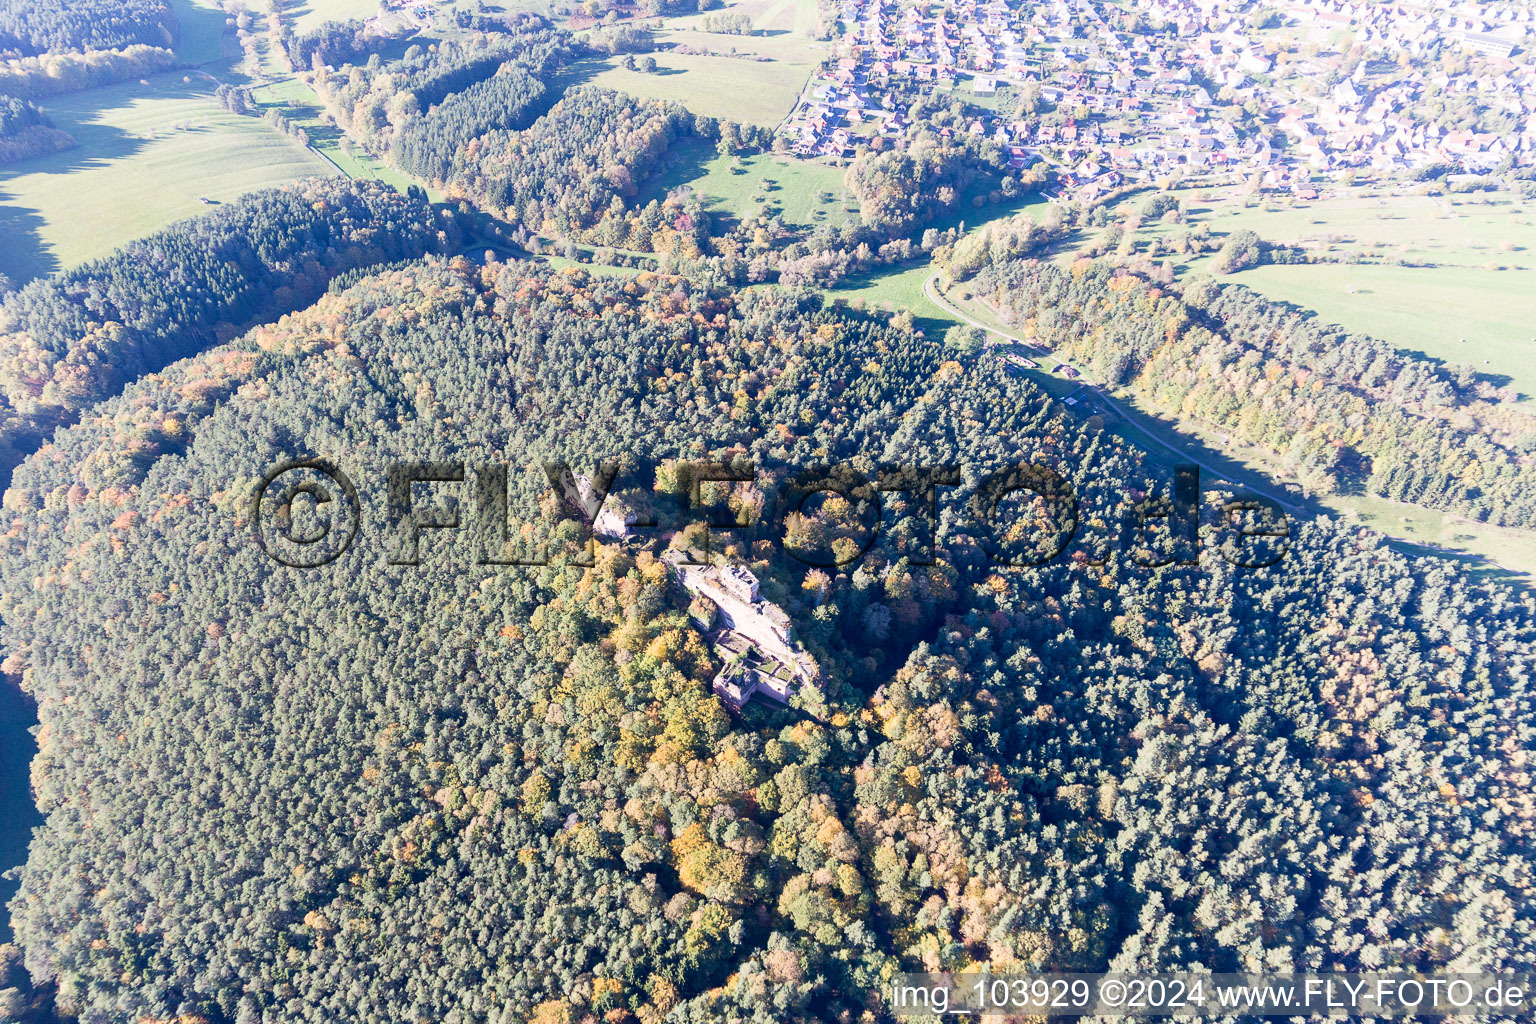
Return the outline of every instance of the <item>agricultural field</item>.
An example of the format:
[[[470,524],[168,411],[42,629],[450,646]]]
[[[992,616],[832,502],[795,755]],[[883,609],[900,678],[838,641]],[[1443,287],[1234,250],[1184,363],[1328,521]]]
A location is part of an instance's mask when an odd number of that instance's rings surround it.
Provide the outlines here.
[[[51,117],[80,144],[74,149],[7,166],[0,177],[0,271],[19,283],[103,255],[130,240],[207,209],[200,199],[227,202],[246,192],[310,176],[336,173],[334,169],[255,117],[230,114],[212,99],[217,81],[204,72],[167,72],[151,79],[54,97],[45,106]]]

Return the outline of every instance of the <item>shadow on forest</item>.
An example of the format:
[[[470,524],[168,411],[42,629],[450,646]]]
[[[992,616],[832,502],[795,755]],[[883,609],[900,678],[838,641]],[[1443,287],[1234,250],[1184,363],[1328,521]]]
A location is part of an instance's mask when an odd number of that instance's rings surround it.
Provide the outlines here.
[[[1081,403],[1071,414],[1079,418],[1097,414],[1107,428],[1133,447],[1144,452],[1147,462],[1170,475],[1174,466],[1184,461],[1159,445],[1149,443],[1144,435],[1151,432],[1142,423],[1157,425],[1165,439],[1173,441],[1184,455],[1216,470],[1221,476],[1215,479],[1205,470],[1200,471],[1202,490],[1226,489],[1240,495],[1246,492],[1282,498],[1294,528],[1304,522],[1326,517],[1336,521],[1349,522],[1337,509],[1329,507],[1315,497],[1291,491],[1287,485],[1207,444],[1202,438],[1176,426],[1166,418],[1145,411],[1121,398],[1134,414],[1124,418],[1108,407],[1094,389],[1075,390]],[[1481,554],[1404,540],[1381,526],[1372,524],[1366,527],[1383,535],[1391,548],[1409,556],[1442,558],[1456,563],[1464,570],[1480,578],[1526,586],[1522,573],[1505,569]],[[1363,465],[1357,472],[1346,476],[1338,492],[1342,494],[1367,495],[1361,483],[1367,470]],[[1421,512],[1433,511],[1419,506],[1405,505],[1405,509]]]
[[[34,210],[0,201],[0,273],[4,273],[17,287],[35,278],[48,276],[61,268],[58,259],[43,248],[42,231],[46,224],[42,217]],[[0,200],[15,198],[6,193],[0,192]]]
[[[635,201],[642,206],[652,200],[663,201],[675,190],[692,182],[706,173],[706,165],[717,156],[715,147],[703,139],[685,138],[676,141],[651,170],[650,175],[641,183]],[[724,212],[714,208],[720,204],[711,197],[701,197],[705,209],[717,223]]]
[[[203,6],[183,0],[172,0],[171,5],[179,24],[179,35],[175,52],[183,59],[199,64],[216,62],[230,56],[230,44],[233,34],[227,24],[228,14],[211,6]],[[189,54],[185,51],[192,40],[218,40],[218,53],[214,55],[204,54]],[[238,42],[234,48],[238,52]]]
[[[923,230],[933,228],[941,232],[953,228],[965,230],[979,226],[985,222],[1012,215],[1036,206],[1044,206],[1046,201],[1036,193],[1022,193],[1012,197],[1004,197],[997,204],[985,201],[986,193],[996,181],[990,181],[979,189],[969,190],[955,206],[923,226]],[[983,199],[982,205],[976,206],[974,201],[978,196]],[[1043,212],[1034,216],[1037,224],[1043,216]]]
[[[144,148],[149,139],[127,133],[117,127],[89,120],[65,124],[62,118],[58,118],[61,127],[75,139],[77,145],[71,149],[41,156],[9,165],[4,175],[0,175],[0,182],[20,175],[41,173],[62,175],[105,166],[118,159],[130,156]]]
[[[36,752],[36,742],[28,730],[37,724],[36,710],[30,698],[8,679],[0,679],[0,908],[4,907],[19,889],[19,883],[3,877],[2,873],[25,862],[33,828],[43,823],[32,798],[30,784],[30,763]],[[0,913],[0,943],[11,938],[8,914]]]
[[[547,92],[554,95],[556,99],[569,89],[585,84],[609,69],[609,58],[602,56],[588,56],[574,59],[565,64],[558,73],[552,76],[547,83]]]

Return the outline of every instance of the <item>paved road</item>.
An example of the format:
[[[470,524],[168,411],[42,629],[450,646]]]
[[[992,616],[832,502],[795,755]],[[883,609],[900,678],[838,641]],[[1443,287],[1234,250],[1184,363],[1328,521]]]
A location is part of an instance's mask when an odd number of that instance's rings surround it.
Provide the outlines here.
[[[1288,511],[1306,514],[1308,509],[1266,490],[1233,480],[1221,471],[1202,461],[1185,450],[1168,443],[1138,424],[1138,420],[1113,398],[1097,386],[1086,384],[1112,411],[1128,422],[1138,426],[1141,434],[1185,462],[1199,466],[1201,470],[1239,490],[1254,494],[1274,502]],[[1021,344],[1032,345],[1029,341],[974,319],[948,301],[936,287],[940,274],[936,272],[924,281],[924,295],[940,309],[970,325]],[[1446,558],[1472,554],[1422,541],[1411,541],[1387,536],[1390,546],[1406,554],[1414,553],[1412,549],[1429,549],[1443,551]],[[1471,555],[1486,564],[1516,575],[1525,575],[1522,571],[1506,565],[1485,555]],[[1058,362],[1067,362],[1054,356]]]
[[[1259,495],[1289,510],[1299,512],[1304,511],[1303,507],[1291,501],[1260,489],[1232,480],[1223,472],[1193,456],[1188,451],[1170,444],[1143,428],[1141,433],[1185,462],[1195,465],[1216,479],[1237,488]],[[937,289],[939,273],[935,273],[924,281],[924,295],[943,311],[975,327],[1022,344],[1032,344],[1026,340],[974,319],[947,300]],[[1135,424],[1136,420],[1124,407],[1102,389],[1088,383],[1084,377],[1085,387],[1091,388],[1101,401],[1123,419]],[[1057,361],[1070,366],[1065,360],[1053,355]]]

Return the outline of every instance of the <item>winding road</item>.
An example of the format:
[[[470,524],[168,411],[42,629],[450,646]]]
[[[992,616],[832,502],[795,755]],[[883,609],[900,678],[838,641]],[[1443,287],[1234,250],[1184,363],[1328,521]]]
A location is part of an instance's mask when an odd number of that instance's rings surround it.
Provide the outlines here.
[[[1170,452],[1184,462],[1195,465],[1215,479],[1229,485],[1238,491],[1256,495],[1272,502],[1289,512],[1309,514],[1311,510],[1268,490],[1233,480],[1226,474],[1184,450],[1165,441],[1140,424],[1138,415],[1133,414],[1098,386],[1085,383],[1106,406],[1122,419],[1136,427],[1140,435]],[[1032,342],[975,319],[949,301],[938,288],[939,271],[925,279],[923,288],[925,297],[943,312],[969,325],[1020,344],[1035,347]],[[1414,549],[1432,549],[1448,557],[1465,556],[1472,553],[1447,548],[1425,541],[1414,541],[1385,535],[1391,547],[1405,554],[1415,554]],[[1522,571],[1485,555],[1471,555],[1487,565],[1520,576],[1526,575]],[[1053,354],[1052,358],[1066,365],[1073,365]]]

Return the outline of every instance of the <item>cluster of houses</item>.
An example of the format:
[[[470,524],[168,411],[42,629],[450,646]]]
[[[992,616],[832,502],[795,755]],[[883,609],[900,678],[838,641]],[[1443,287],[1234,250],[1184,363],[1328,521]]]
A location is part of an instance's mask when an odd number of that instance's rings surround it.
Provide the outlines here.
[[[379,36],[395,36],[430,30],[434,24],[434,7],[431,0],[381,0],[375,14],[366,20],[369,31]]]
[[[1536,7],[1492,2],[1413,7],[1362,0],[1275,0],[1271,25],[1254,18],[1255,5],[1247,0],[1132,0],[1136,20],[1163,31],[1130,31],[1128,12],[1103,0],[954,0],[946,5],[919,0],[840,0],[841,36],[834,59],[817,71],[799,106],[781,127],[795,153],[843,158],[877,138],[896,140],[916,130],[905,114],[914,96],[947,90],[967,99],[973,119],[963,131],[997,141],[1017,169],[1044,159],[1066,188],[1095,190],[1175,175],[1186,180],[1262,180],[1263,186],[1305,193],[1315,178],[1343,177],[1348,170],[1389,177],[1439,163],[1470,174],[1536,161],[1536,68],[1523,49],[1536,41]],[[1424,59],[1436,43],[1466,57],[1466,71],[1451,75],[1442,62]],[[1037,95],[1049,118],[1019,108],[1024,94]],[[1440,123],[1435,112],[1459,110],[1457,123]],[[1481,127],[1496,114],[1498,131]]]
[[[1143,11],[1193,41],[1180,54],[1202,78],[1220,88],[1230,87],[1237,102],[1254,101],[1285,138],[1285,147],[1272,149],[1258,167],[1271,185],[1298,169],[1330,175],[1352,170],[1387,177],[1441,163],[1467,173],[1485,173],[1507,162],[1524,166],[1536,161],[1536,64],[1511,58],[1536,40],[1536,9],[1524,5],[1468,2],[1419,6],[1339,0],[1285,0],[1274,7],[1284,24],[1282,38],[1251,28],[1245,14],[1252,6],[1230,0],[1139,0]],[[1507,128],[1495,132],[1437,118],[1436,111],[1448,108],[1497,115]],[[1465,72],[1450,75],[1439,61],[1428,60],[1438,45],[1440,54],[1467,57]],[[1345,44],[1365,56],[1349,70],[1338,51]]]

